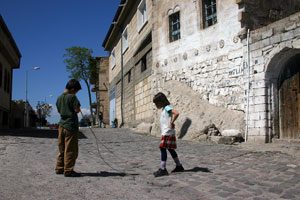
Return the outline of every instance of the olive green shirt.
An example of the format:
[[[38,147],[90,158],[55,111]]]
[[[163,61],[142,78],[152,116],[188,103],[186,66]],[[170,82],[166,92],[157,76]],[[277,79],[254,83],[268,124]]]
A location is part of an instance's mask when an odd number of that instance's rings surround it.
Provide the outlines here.
[[[77,113],[75,112],[75,108],[79,108],[80,107],[80,103],[75,94],[73,94],[63,93],[63,94],[59,96],[56,103],[57,109],[60,114],[61,118],[59,122],[59,125],[66,129],[70,131],[78,131],[78,126],[79,126]]]

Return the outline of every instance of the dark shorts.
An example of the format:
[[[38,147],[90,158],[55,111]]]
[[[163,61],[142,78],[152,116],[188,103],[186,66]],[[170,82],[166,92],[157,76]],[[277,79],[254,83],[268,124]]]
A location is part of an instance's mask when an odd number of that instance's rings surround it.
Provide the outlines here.
[[[159,147],[162,148],[171,149],[175,149],[177,148],[176,141],[176,137],[175,135],[172,135],[168,136],[163,136],[161,137],[161,141]]]

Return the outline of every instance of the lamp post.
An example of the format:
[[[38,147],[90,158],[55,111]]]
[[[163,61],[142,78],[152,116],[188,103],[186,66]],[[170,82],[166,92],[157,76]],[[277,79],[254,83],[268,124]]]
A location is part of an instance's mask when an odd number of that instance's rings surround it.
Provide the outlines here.
[[[33,68],[26,70],[26,74],[25,93],[26,97],[25,98],[25,127],[29,127],[29,118],[28,103],[28,75],[29,71],[35,70],[34,71],[41,69],[39,68],[41,67],[33,67]]]

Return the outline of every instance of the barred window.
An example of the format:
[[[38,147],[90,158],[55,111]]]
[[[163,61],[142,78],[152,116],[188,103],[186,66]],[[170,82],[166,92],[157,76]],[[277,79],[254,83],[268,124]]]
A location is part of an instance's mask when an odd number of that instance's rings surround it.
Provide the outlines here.
[[[204,28],[206,28],[213,25],[217,23],[217,15],[216,0],[204,0],[202,1],[203,15],[203,20]]]
[[[180,12],[176,12],[176,13],[170,15],[169,18],[169,38],[170,42],[176,41],[176,40],[180,39]]]

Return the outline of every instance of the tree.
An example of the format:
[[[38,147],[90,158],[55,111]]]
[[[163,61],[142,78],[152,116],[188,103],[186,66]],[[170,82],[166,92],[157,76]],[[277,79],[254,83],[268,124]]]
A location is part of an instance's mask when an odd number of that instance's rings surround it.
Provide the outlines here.
[[[89,79],[90,80],[92,72],[96,67],[96,60],[92,55],[92,50],[87,48],[75,46],[66,49],[66,53],[64,55],[65,59],[64,61],[66,65],[67,70],[70,74],[69,78],[73,78],[79,80],[83,80],[87,87],[88,91],[90,110],[91,115],[93,115],[92,108],[91,88]]]
[[[37,113],[38,121],[40,124],[40,126],[45,125],[46,125],[47,121],[46,118],[51,116],[52,106],[47,103],[43,102],[38,102],[37,107],[36,105]]]

